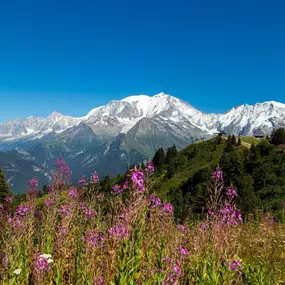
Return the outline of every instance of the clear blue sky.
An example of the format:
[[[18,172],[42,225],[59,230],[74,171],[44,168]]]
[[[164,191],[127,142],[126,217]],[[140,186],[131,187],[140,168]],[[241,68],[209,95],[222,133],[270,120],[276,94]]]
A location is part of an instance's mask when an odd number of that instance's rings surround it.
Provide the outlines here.
[[[191,103],[195,107],[206,112],[222,112],[238,104],[260,102],[270,100],[285,102],[285,0],[224,0],[171,0],[77,0],[10,0],[0,2],[0,121],[15,118],[23,118],[31,115],[46,116],[54,110],[75,116],[85,115],[90,109],[114,99],[120,99],[132,94],[155,94],[163,91]]]

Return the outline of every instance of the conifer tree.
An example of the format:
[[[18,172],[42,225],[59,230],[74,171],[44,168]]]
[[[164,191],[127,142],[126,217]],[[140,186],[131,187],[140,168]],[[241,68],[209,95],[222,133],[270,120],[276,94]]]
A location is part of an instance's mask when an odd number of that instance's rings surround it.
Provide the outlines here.
[[[231,144],[234,145],[236,144],[236,139],[235,135],[232,135],[231,140]]]
[[[42,190],[43,194],[44,195],[48,194],[48,187],[45,183]]]
[[[173,158],[177,157],[178,153],[177,149],[175,145],[173,145],[173,146],[167,149],[166,156],[166,163],[169,164]]]
[[[153,161],[152,159],[155,169],[161,169],[161,168],[165,162],[165,153],[163,148],[159,148],[156,152],[153,158]]]
[[[4,169],[0,169],[0,201],[2,202],[4,198],[10,195],[11,195],[11,191],[8,183],[6,179],[5,174],[3,170]]]
[[[285,144],[285,132],[284,128],[280,128],[278,129],[273,131],[271,135],[271,140],[273,144],[277,146],[277,145],[284,144]]]

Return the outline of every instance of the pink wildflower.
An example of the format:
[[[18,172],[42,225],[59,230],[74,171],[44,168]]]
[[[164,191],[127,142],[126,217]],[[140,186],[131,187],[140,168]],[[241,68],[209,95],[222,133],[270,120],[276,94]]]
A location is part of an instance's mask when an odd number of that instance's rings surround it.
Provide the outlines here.
[[[162,208],[162,211],[164,214],[173,215],[174,209],[173,205],[172,204],[168,202],[169,203],[165,203]]]
[[[114,195],[119,194],[123,192],[123,190],[120,185],[114,185],[112,189],[111,194]]]
[[[61,217],[63,217],[70,216],[71,214],[71,213],[67,206],[60,206],[58,210],[59,213]]]
[[[136,171],[132,174],[131,178],[134,184],[137,188],[137,189],[139,192],[143,192],[145,189],[144,183],[145,177],[144,173],[141,171]]]
[[[223,181],[223,171],[219,168],[217,168],[216,171],[215,170],[212,174],[212,179],[218,181]]]
[[[35,178],[30,179],[28,183],[29,186],[34,189],[38,187],[38,180],[35,176]]]
[[[126,224],[122,223],[118,223],[120,224],[114,225],[114,227],[110,228],[109,231],[110,234],[116,236],[117,238],[121,239],[127,236],[128,234],[128,233],[127,229]]]
[[[78,185],[85,185],[87,182],[84,176],[82,176],[78,181]]]
[[[183,225],[179,225],[178,224],[177,229],[183,232],[185,231],[185,226]]]
[[[145,170],[147,173],[153,173],[155,170],[154,165],[152,161],[148,161],[147,164],[147,166]]]
[[[105,195],[104,197],[104,193],[101,193],[95,196],[97,197],[95,198],[100,199],[104,199]]]
[[[105,281],[103,277],[101,276],[95,276],[93,279],[93,285],[101,285],[105,284]]]
[[[233,199],[237,197],[238,196],[237,194],[237,190],[235,189],[231,189],[233,188],[230,187],[226,188],[226,196],[231,199]]]
[[[99,177],[96,171],[92,173],[90,179],[91,183],[95,184],[98,183],[99,179]]]
[[[55,200],[52,196],[51,198],[49,198],[45,200],[44,199],[44,204],[48,207],[49,207],[55,204]]]
[[[150,198],[150,203],[151,203],[150,207],[152,208],[156,208],[160,206],[161,206],[162,202],[161,202],[160,198],[154,195],[153,194]]]
[[[73,188],[68,191],[68,195],[73,198],[76,198],[78,194],[78,192],[77,188]]]
[[[178,248],[178,252],[182,255],[186,255],[185,256],[189,255],[189,254],[188,250],[184,247],[182,246]]]

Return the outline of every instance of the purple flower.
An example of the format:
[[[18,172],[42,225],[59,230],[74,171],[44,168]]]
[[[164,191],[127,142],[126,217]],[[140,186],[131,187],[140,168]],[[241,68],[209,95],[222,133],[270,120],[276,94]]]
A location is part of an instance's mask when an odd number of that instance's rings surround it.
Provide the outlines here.
[[[275,222],[275,221],[274,217],[269,216],[265,216],[264,219],[264,221],[268,222],[269,226],[272,226]]]
[[[93,285],[101,285],[105,284],[105,281],[103,277],[101,276],[95,276],[93,279]]]
[[[87,182],[84,176],[82,176],[78,181],[78,185],[85,185]]]
[[[62,227],[61,230],[61,232],[65,235],[66,235],[68,231],[66,227]]]
[[[73,174],[72,173],[68,166],[64,161],[62,158],[63,157],[59,157],[56,161],[56,165],[60,173],[61,173],[69,177]]]
[[[179,277],[181,274],[181,269],[179,263],[176,262],[173,266],[172,269],[176,276]]]
[[[216,215],[216,210],[214,209],[208,209],[208,213],[211,217],[212,216]]]
[[[38,187],[38,180],[35,176],[35,178],[30,179],[28,183],[28,184],[31,188],[35,188],[34,189]]]
[[[32,208],[31,206],[26,206],[20,205],[16,208],[15,213],[15,215],[20,216],[24,216],[29,213],[31,212]]]
[[[150,198],[151,205],[149,206],[152,208],[156,208],[160,206],[161,206],[162,202],[161,202],[160,198],[156,197],[158,196],[152,195]]]
[[[165,285],[171,285],[169,284],[178,285],[178,280],[180,276],[182,273],[182,271],[178,262],[175,262],[172,266],[172,270],[169,276],[166,280],[162,280],[161,283]]]
[[[12,202],[12,197],[6,197],[5,199],[4,197],[4,202],[7,204],[11,204]]]
[[[236,225],[241,222],[242,222],[242,216],[240,210],[235,209],[229,202],[226,202],[224,206],[224,207],[221,208],[220,211],[219,217],[224,224],[231,224]]]
[[[80,205],[81,210],[87,210],[87,207],[85,203],[81,202]]]
[[[68,195],[73,198],[76,198],[78,193],[78,192],[77,188],[73,188],[69,190]]]
[[[124,222],[128,222],[130,217],[130,213],[131,214],[129,209],[124,209],[122,213],[119,214],[119,218],[123,219]]]
[[[104,245],[105,236],[104,236],[103,232],[95,233],[91,231],[88,231],[88,233],[86,237],[83,236],[83,240],[87,240],[86,241],[89,247],[93,247],[96,248],[100,247]]]
[[[183,225],[179,225],[178,224],[177,229],[183,232],[185,231],[185,226]]]
[[[92,173],[90,179],[91,183],[95,184],[98,183],[99,179],[99,177],[96,171]]]
[[[124,190],[128,189],[128,181],[127,180],[125,181],[124,182],[122,187],[123,189]]]
[[[115,227],[110,228],[109,231],[110,234],[115,236],[120,239],[121,239],[127,236],[128,234],[127,228],[125,223],[119,223],[116,225],[113,226]]]
[[[50,263],[53,263],[53,261],[50,254],[38,254],[35,266],[35,271],[39,272],[43,272],[51,270],[50,269]]]
[[[226,188],[226,196],[231,199],[233,199],[237,197],[238,196],[237,194],[237,190],[235,189],[231,189],[233,188],[230,187]]]
[[[104,199],[105,195],[104,197],[104,193],[101,193],[95,196],[97,197],[95,198],[100,199]]]
[[[182,246],[178,248],[178,252],[182,255],[186,255],[185,256],[189,255],[189,254],[188,250],[184,247]]]
[[[209,224],[207,223],[203,223],[200,225],[200,229],[204,232],[207,231],[208,227],[209,229]]]
[[[20,230],[20,229],[24,228],[24,224],[20,219],[18,216],[13,216],[15,217],[8,217],[8,222],[13,228],[14,229]]]
[[[48,187],[48,193],[53,196],[55,196],[56,192],[55,188],[53,188],[55,187],[51,185],[49,186]]]
[[[71,213],[67,206],[60,206],[58,210],[59,213],[61,217],[63,217],[70,216],[71,214]]]
[[[218,181],[223,181],[223,171],[219,168],[217,168],[216,171],[215,170],[212,174],[212,179]]]
[[[92,220],[93,219],[95,215],[95,211],[91,209],[89,210],[85,210],[84,215],[85,215],[84,219],[87,220]]]
[[[114,195],[119,194],[123,192],[123,190],[120,185],[114,185],[112,189],[111,194]]]
[[[242,264],[240,260],[238,259],[234,259],[236,260],[229,261],[225,264],[228,268],[229,267],[230,270],[238,273],[239,274],[243,273],[242,272]]]
[[[3,210],[4,208],[4,207],[1,203],[0,205],[0,210]]]
[[[153,173],[155,170],[154,165],[152,161],[148,161],[147,164],[147,166],[145,170],[147,173]]]
[[[165,203],[162,208],[162,212],[169,215],[173,215],[174,209],[173,205],[172,204],[168,202],[169,203]]]
[[[45,200],[44,199],[44,204],[48,207],[49,207],[55,204],[55,200],[52,196],[51,198],[49,198]]]
[[[132,174],[131,178],[134,184],[138,189],[139,192],[143,192],[145,189],[144,184],[145,176],[143,172],[141,171],[136,171]]]

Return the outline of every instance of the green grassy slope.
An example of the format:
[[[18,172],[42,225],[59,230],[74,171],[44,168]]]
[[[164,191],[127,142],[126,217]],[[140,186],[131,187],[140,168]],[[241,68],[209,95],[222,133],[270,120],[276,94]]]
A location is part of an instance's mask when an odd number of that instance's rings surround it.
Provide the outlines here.
[[[160,176],[156,177],[154,186],[155,190],[159,193],[161,197],[166,197],[168,193],[172,191],[177,188],[184,183],[191,177],[200,169],[207,168],[214,168],[218,163],[222,155],[226,142],[222,141],[220,145],[214,145],[214,139],[190,145],[178,153],[182,160],[176,165],[174,176],[170,178],[167,177],[167,170],[164,170]]]

